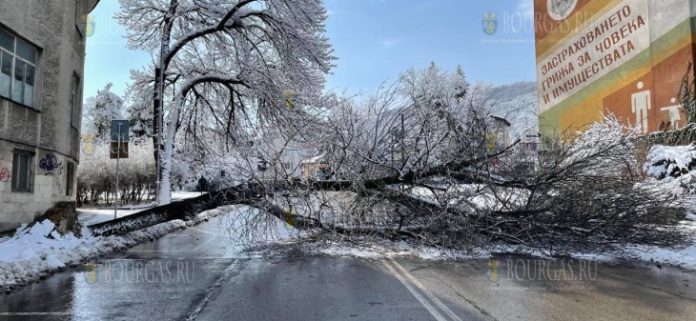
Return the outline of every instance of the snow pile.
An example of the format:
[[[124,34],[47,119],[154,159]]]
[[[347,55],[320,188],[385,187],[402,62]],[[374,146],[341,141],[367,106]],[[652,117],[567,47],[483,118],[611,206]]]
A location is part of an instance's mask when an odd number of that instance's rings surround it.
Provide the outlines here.
[[[690,246],[674,248],[666,248],[654,246],[632,245],[627,247],[625,250],[629,258],[641,261],[650,262],[656,262],[668,265],[676,266],[691,270],[696,270],[696,222],[682,222],[681,224],[682,228],[686,229],[694,236],[692,244]],[[689,217],[693,217],[692,213]]]
[[[301,250],[310,255],[345,256],[369,259],[377,259],[399,257],[415,257],[427,260],[466,259],[484,258],[490,256],[490,252],[484,251],[474,251],[470,252],[422,246],[415,246],[407,242],[387,242],[379,244],[367,244],[361,245],[353,243],[331,242],[320,244],[311,244],[306,246]]]
[[[48,220],[35,223],[31,227],[24,225],[13,236],[0,239],[0,291],[8,291],[15,287],[40,279],[64,268],[77,265],[112,252],[125,249],[141,243],[154,240],[176,230],[196,225],[215,217],[227,214],[229,219],[227,227],[232,236],[243,236],[244,238],[236,239],[240,244],[240,252],[244,249],[244,245],[258,245],[298,238],[306,235],[283,221],[257,210],[244,206],[233,205],[202,212],[190,221],[174,220],[131,232],[123,235],[95,236],[86,228],[81,232],[84,237],[79,238],[71,234],[62,235],[56,232],[54,224]],[[267,219],[262,221],[256,220],[251,234],[246,227],[258,215],[264,215]],[[236,231],[248,231],[242,235],[234,235]]]
[[[673,146],[655,145],[650,149],[644,169],[648,175],[658,179],[665,179],[672,180],[688,174],[696,169],[696,149],[693,145],[679,146]]]
[[[421,259],[435,261],[446,260],[487,259],[498,254],[515,254],[528,255],[538,257],[550,257],[547,253],[539,250],[521,246],[502,244],[495,244],[486,248],[476,248],[468,250],[457,250],[428,246],[416,245],[405,241],[395,242],[386,241],[378,244],[372,243],[357,244],[353,242],[349,243],[343,242],[336,242],[316,243],[307,245],[301,250],[310,255],[345,256],[369,259],[376,259],[402,257],[413,257]]]
[[[180,220],[171,221],[120,236],[94,237],[86,228],[82,233],[86,237],[78,238],[72,234],[61,235],[55,231],[55,226],[51,221],[45,220],[30,227],[23,226],[11,237],[0,239],[0,290],[8,291],[17,286],[33,281],[69,266],[73,266],[90,259],[160,237],[177,229],[186,228],[186,223]]]

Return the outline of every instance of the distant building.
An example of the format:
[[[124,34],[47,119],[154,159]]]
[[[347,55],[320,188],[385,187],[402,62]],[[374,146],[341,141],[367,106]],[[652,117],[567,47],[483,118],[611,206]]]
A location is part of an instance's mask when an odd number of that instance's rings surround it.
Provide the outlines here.
[[[305,177],[302,162],[311,157],[317,155],[318,150],[315,146],[296,137],[289,140],[281,135],[278,131],[272,130],[260,136],[253,145],[252,155],[257,161],[257,169],[254,175],[261,179],[276,179],[281,177],[294,178],[301,178]]]
[[[490,116],[490,119],[487,125],[487,150],[489,154],[499,152],[503,150],[509,146],[511,142],[510,139],[510,129],[512,124],[504,117],[494,116]]]
[[[6,231],[32,221],[53,207],[72,208],[75,202],[76,172],[79,159],[79,141],[82,98],[83,73],[85,57],[85,41],[89,31],[86,16],[97,4],[99,0],[22,0],[22,1],[0,1],[0,231]]]
[[[685,112],[677,99],[683,78],[693,76],[693,67],[689,68],[695,57],[694,44],[694,21],[696,14],[696,3],[692,0],[662,0],[658,1],[636,0],[535,0],[535,18],[540,130],[544,137],[554,136],[567,130],[577,130],[601,119],[603,114],[613,113],[628,125],[635,125],[641,133],[645,134],[663,129],[679,128],[685,124]]]
[[[321,180],[328,179],[330,175],[330,167],[329,163],[325,159],[325,153],[320,153],[322,154],[303,160],[300,164],[302,174],[305,179],[316,179]]]

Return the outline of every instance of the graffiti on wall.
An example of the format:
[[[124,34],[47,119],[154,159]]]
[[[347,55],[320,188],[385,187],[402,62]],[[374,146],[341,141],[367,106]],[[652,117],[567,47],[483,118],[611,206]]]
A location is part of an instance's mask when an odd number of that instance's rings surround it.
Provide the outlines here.
[[[8,168],[3,168],[1,169],[0,170],[0,182],[8,182],[11,177],[10,172]]]
[[[55,154],[51,153],[47,153],[39,162],[39,167],[44,171],[44,175],[48,175],[61,174],[63,167],[62,163],[58,162],[57,158],[56,158]]]

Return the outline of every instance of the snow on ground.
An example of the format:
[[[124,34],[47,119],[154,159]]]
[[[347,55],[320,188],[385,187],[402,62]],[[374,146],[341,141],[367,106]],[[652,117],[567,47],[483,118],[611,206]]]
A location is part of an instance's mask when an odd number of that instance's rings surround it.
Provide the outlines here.
[[[629,246],[624,249],[628,258],[641,261],[650,262],[656,262],[680,267],[691,270],[696,270],[696,222],[692,221],[686,221],[681,223],[682,227],[688,231],[693,236],[693,240],[692,244],[684,247],[672,248],[666,248],[654,246],[634,245]],[[690,214],[690,218],[695,214]]]
[[[500,244],[485,248],[473,249],[469,251],[451,250],[432,247],[414,245],[406,242],[383,242],[375,244],[361,244],[342,242],[326,242],[306,245],[302,248],[303,252],[312,255],[347,256],[370,259],[377,259],[393,257],[414,257],[426,260],[450,260],[487,259],[497,254],[518,254],[551,259],[550,255],[544,251],[521,246]],[[599,254],[593,253],[582,253],[578,252],[568,254],[574,258],[584,260],[592,260],[600,262],[615,262],[624,259],[647,263],[659,263],[683,268],[689,270],[696,271],[696,221],[683,221],[681,226],[690,231],[694,236],[694,243],[687,246],[675,248],[666,248],[654,246],[630,245],[619,251]],[[688,218],[696,218],[696,213],[692,213]]]
[[[93,237],[87,229],[82,230],[84,237],[78,238],[72,234],[61,235],[54,230],[54,224],[47,219],[30,227],[23,226],[12,236],[0,240],[0,290],[7,291],[16,286],[33,281],[69,266],[76,265],[89,259],[160,237],[174,230],[186,227],[185,221],[177,220],[164,223],[120,236]]]
[[[114,210],[112,209],[100,208],[102,209],[82,208],[77,208],[77,215],[79,222],[85,226],[88,226],[108,221],[114,219]],[[118,212],[118,218],[127,216],[138,213],[146,209],[151,208],[145,208],[130,210],[120,209],[116,212]]]
[[[222,215],[230,212],[232,207],[224,207],[199,214],[194,220],[187,222],[176,220],[163,223],[147,228],[122,235],[102,236],[93,237],[88,229],[84,228],[82,232],[83,237],[79,238],[70,233],[62,235],[55,231],[55,225],[49,220],[38,222],[31,226],[22,225],[13,236],[0,238],[0,291],[8,291],[17,286],[34,281],[67,267],[74,266],[91,259],[96,258],[115,251],[125,249],[144,242],[159,238],[173,231],[195,225],[216,216]]]
[[[202,195],[205,193],[197,192],[179,191],[175,191],[171,193],[172,195],[172,200],[175,201],[186,199],[194,198]]]
[[[498,254],[520,254],[541,257],[548,257],[548,255],[542,251],[514,245],[502,244],[498,244],[492,245],[486,248],[476,248],[468,250],[455,250],[429,246],[417,245],[409,242],[403,241],[394,242],[390,241],[383,241],[367,240],[363,243],[359,242],[331,242],[333,241],[311,243],[303,245],[300,249],[304,252],[310,255],[346,256],[369,259],[377,259],[401,257],[414,257],[419,259],[437,261],[448,260],[486,259]]]

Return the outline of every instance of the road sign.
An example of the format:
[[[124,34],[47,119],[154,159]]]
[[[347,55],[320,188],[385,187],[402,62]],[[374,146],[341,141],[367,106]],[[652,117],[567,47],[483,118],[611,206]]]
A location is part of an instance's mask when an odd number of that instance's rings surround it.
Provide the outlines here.
[[[120,149],[119,147],[119,143],[117,142],[111,142],[110,145],[110,158],[113,159],[120,159],[129,158],[129,149],[128,142],[121,142],[120,145]]]
[[[128,158],[128,151],[129,131],[128,120],[112,120],[111,125],[111,134],[110,155],[112,159],[116,159],[116,184],[115,192],[116,200],[118,200],[120,171],[120,158]],[[114,200],[114,219],[117,219],[118,202]]]
[[[121,142],[127,142],[129,139],[129,120],[111,120],[111,142],[115,142],[119,141],[119,136]]]

